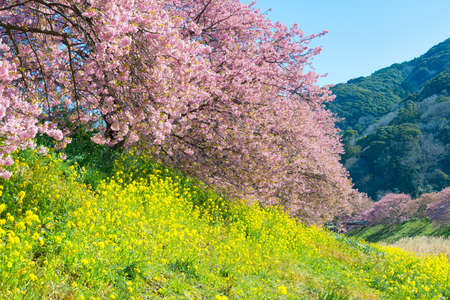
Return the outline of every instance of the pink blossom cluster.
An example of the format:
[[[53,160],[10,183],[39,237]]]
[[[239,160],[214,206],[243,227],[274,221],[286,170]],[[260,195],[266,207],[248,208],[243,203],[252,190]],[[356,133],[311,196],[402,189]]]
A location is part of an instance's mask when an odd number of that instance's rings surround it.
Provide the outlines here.
[[[450,187],[448,187],[439,192],[422,194],[419,198],[413,199],[408,194],[387,194],[370,208],[365,211],[361,216],[363,220],[367,221],[369,225],[382,224],[402,223],[413,217],[428,217],[431,221],[446,223],[450,222]]]
[[[407,220],[407,216],[405,216],[405,208],[407,204],[411,201],[410,195],[406,194],[396,194],[390,193],[383,197],[377,202],[368,210],[362,214],[362,218],[367,221],[369,225],[380,224],[386,224],[399,223],[403,222]]]
[[[19,76],[16,70],[17,68],[15,63],[8,51],[8,46],[0,42],[0,52],[4,53],[5,57],[0,59],[0,177],[6,179],[10,177],[11,173],[4,168],[13,164],[13,160],[10,155],[13,152],[19,147],[23,147],[32,146],[32,139],[35,135],[37,131],[36,122],[36,118],[39,113],[39,106],[35,103],[31,103],[24,98],[12,84]]]
[[[448,224],[450,223],[450,186],[435,194],[437,200],[427,205],[426,214],[428,218],[432,221],[439,223]]]
[[[0,54],[2,64],[2,105],[5,117],[1,120],[5,127],[0,136],[9,141],[1,152],[5,159],[15,146],[30,146],[31,139],[39,130],[60,141],[60,147],[71,141],[66,138],[76,127],[96,132],[93,141],[113,147],[135,146],[167,163],[183,170],[234,195],[249,197],[266,204],[283,204],[294,214],[316,220],[327,218],[339,211],[350,212],[360,206],[361,195],[354,191],[346,173],[339,161],[339,154],[343,151],[331,113],[325,109],[324,103],[333,99],[329,87],[320,87],[315,83],[319,75],[309,71],[312,59],[322,49],[309,47],[310,41],[326,33],[306,35],[295,25],[289,28],[279,23],[273,23],[251,5],[235,0],[53,0],[0,0],[0,35],[4,45]]]
[[[21,149],[34,147],[33,139],[39,131],[44,133],[58,140],[62,140],[62,132],[54,124],[49,128],[49,123],[42,125],[38,122],[42,109],[39,100],[26,94],[17,83],[22,78],[17,66],[20,65],[20,61],[8,45],[0,41],[0,177],[7,180],[12,174],[5,168],[13,164],[13,160],[10,154],[19,148]]]

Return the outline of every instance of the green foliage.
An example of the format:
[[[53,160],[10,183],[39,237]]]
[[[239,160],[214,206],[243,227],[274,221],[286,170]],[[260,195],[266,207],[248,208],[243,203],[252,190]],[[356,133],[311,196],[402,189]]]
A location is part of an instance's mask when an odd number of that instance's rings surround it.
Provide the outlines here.
[[[408,102],[406,105],[400,108],[396,118],[390,123],[396,125],[406,123],[413,123],[420,115],[420,113],[418,109],[416,104],[412,102]]]
[[[421,132],[419,128],[413,124],[409,123],[404,124],[391,126],[382,127],[377,130],[376,133],[370,135],[358,141],[359,144],[364,147],[368,147],[375,142],[392,143],[393,140],[400,142],[407,142],[416,141],[421,134]]]
[[[113,170],[114,165],[113,164],[117,154],[114,150],[104,145],[95,144],[91,140],[92,136],[82,131],[80,131],[71,135],[72,141],[64,150],[64,152],[68,157],[67,163],[72,164],[78,164],[76,165],[86,170],[81,179],[84,183],[89,184],[94,187],[102,180],[111,175]]]
[[[418,193],[417,187],[420,182],[420,170],[418,167],[419,140],[421,136],[421,132],[414,124],[406,123],[405,124],[382,127],[372,134],[359,140],[356,147],[363,149],[359,155],[360,159],[357,163],[350,168],[350,172],[357,187],[362,191],[368,193],[372,198],[377,198],[377,191],[382,190],[397,189],[401,192],[409,193],[414,195]],[[367,178],[368,175],[373,177]]]
[[[337,97],[335,102],[330,104],[330,109],[345,119],[339,126],[344,129],[343,139],[345,152],[342,156],[342,161],[347,167],[356,186],[360,191],[368,193],[373,199],[378,199],[387,192],[406,193],[416,196],[422,193],[440,190],[449,184],[450,164],[450,153],[444,153],[450,142],[450,126],[446,111],[450,108],[446,103],[450,89],[450,38],[430,50],[422,56],[411,61],[381,69],[370,76],[357,78],[346,83],[337,85],[333,89]],[[435,98],[426,99],[435,94]]]
[[[71,141],[63,150],[56,151],[57,154],[63,154],[67,156],[66,164],[75,166],[76,168],[85,170],[83,171],[79,180],[94,187],[113,173],[114,161],[117,155],[118,151],[103,145],[95,144],[91,139],[92,135],[81,129],[70,135]],[[36,139],[37,144],[48,148],[53,149],[55,145],[55,140],[44,135],[39,135]]]
[[[450,70],[444,70],[437,75],[426,82],[421,91],[419,97],[423,99],[424,98],[434,95],[438,94],[443,95],[449,95],[450,93]]]
[[[353,181],[358,189],[369,194],[373,199],[378,199],[387,191],[399,193],[407,193],[417,196],[422,193],[440,190],[450,184],[448,177],[450,170],[450,153],[443,153],[450,142],[450,128],[446,119],[438,118],[428,115],[427,119],[422,119],[422,113],[414,102],[409,102],[399,110],[397,116],[391,121],[391,125],[378,128],[373,133],[361,138],[344,143],[345,153],[342,158],[344,162],[353,158],[352,164],[348,165]],[[440,113],[439,108],[435,108],[436,114]],[[430,105],[423,109],[433,109]],[[424,128],[424,133],[418,127]],[[437,106],[441,102],[435,102]]]
[[[336,100],[329,104],[329,108],[344,120],[337,125],[341,128],[345,129],[351,126],[360,132],[368,125],[362,121],[359,123],[361,117],[365,117],[376,118],[393,110],[401,100],[401,96],[393,93],[392,90],[397,90],[392,86],[387,84],[385,80],[385,76],[390,77],[389,74],[383,74],[390,71],[383,71],[374,78],[362,80],[356,83],[339,84],[331,89],[336,96]]]

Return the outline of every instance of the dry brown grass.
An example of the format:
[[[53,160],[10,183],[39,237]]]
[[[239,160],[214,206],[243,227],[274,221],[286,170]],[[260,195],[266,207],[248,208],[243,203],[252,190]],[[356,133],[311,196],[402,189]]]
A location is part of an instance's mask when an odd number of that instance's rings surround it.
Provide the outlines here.
[[[407,238],[403,238],[396,242],[388,245],[399,247],[405,250],[419,254],[429,255],[432,254],[438,255],[442,253],[450,260],[450,239],[447,239],[438,237],[434,237],[416,236],[418,237]]]

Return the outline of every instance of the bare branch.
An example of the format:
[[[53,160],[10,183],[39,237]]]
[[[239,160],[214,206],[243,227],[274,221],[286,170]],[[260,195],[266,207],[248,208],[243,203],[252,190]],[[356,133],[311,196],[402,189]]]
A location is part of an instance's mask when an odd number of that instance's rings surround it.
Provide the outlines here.
[[[53,36],[61,37],[65,38],[65,39],[70,37],[70,35],[66,33],[62,32],[63,33],[50,30],[42,29],[33,27],[21,26],[14,25],[6,23],[0,21],[0,27],[3,27],[8,30],[14,30],[24,32],[24,33],[29,32],[36,33],[40,33]]]

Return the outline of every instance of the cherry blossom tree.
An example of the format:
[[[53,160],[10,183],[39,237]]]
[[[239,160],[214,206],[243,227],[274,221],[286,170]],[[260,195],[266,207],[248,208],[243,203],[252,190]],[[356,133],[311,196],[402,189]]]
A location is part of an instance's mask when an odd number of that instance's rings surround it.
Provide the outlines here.
[[[450,187],[448,187],[437,193],[435,193],[436,199],[435,201],[427,205],[426,214],[431,221],[443,224],[449,224],[450,220]]]
[[[448,187],[439,192],[421,194],[420,198],[412,199],[410,195],[404,194],[388,194],[362,213],[360,217],[370,225],[379,224],[403,223],[409,219],[417,217],[422,218],[426,217],[434,222],[441,223],[448,223],[450,220],[450,187]]]
[[[18,147],[32,146],[32,139],[39,131],[60,141],[58,146],[62,147],[69,142],[71,131],[82,130],[94,133],[94,142],[118,148],[134,146],[167,163],[218,187],[229,194],[251,198],[266,204],[284,204],[294,214],[314,220],[320,220],[333,215],[338,211],[349,213],[361,204],[362,196],[352,189],[348,175],[339,162],[339,155],[342,150],[332,114],[324,108],[324,103],[333,99],[328,87],[320,87],[315,83],[319,76],[310,70],[312,57],[320,53],[320,48],[309,48],[310,41],[326,33],[306,35],[295,25],[289,28],[279,23],[273,23],[251,5],[234,0],[0,0],[0,33],[2,42],[0,52],[0,134],[2,138],[0,168],[2,176],[7,176],[5,167],[10,163],[9,153]]]
[[[391,193],[384,196],[369,209],[362,214],[363,220],[366,220],[369,225],[382,224],[386,224],[401,223],[407,220],[408,218],[406,207],[412,201],[410,195],[406,194],[395,194]]]

